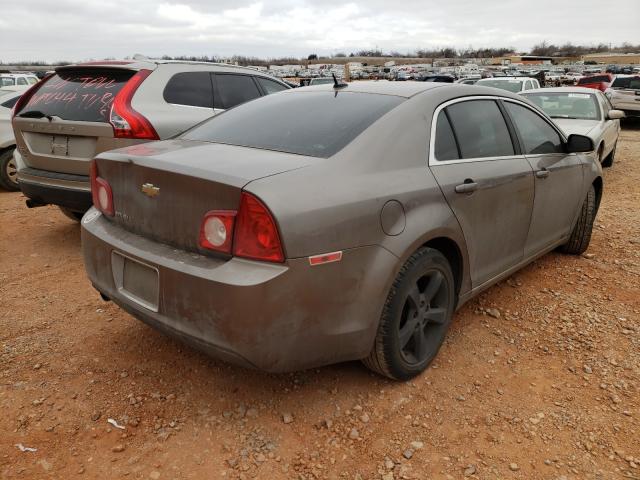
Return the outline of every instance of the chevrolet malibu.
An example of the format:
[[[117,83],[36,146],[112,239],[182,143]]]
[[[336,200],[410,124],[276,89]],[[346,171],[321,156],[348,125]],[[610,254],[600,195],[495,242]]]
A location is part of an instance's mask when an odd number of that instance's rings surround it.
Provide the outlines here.
[[[88,277],[104,299],[110,299],[142,321],[224,360],[277,373],[361,358],[373,370],[394,379],[409,379],[424,370],[436,355],[458,306],[551,249],[579,255],[587,248],[603,188],[601,166],[594,160],[592,140],[579,135],[566,136],[545,114],[520,96],[492,88],[426,82],[360,82],[348,85],[336,83],[273,94],[230,110],[171,140],[142,144],[99,154],[92,164],[91,178],[94,206],[82,219],[82,248]]]

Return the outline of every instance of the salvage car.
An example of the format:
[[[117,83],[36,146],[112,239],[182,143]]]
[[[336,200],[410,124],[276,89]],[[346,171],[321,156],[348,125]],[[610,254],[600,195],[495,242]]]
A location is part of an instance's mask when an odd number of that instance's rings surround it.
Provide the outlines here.
[[[222,359],[276,373],[359,359],[377,373],[396,379],[408,379],[422,372],[436,355],[458,306],[555,247],[573,255],[585,252],[602,193],[602,169],[589,154],[594,144],[589,137],[564,134],[544,113],[516,94],[489,88],[429,82],[368,82],[299,88],[258,99],[225,112],[171,140],[138,145],[99,154],[92,164],[92,190],[95,206],[82,219],[82,249],[88,278],[99,292],[142,321]]]
[[[66,216],[79,220],[91,204],[89,169],[91,159],[99,152],[137,143],[169,138],[222,111],[258,97],[291,88],[279,80],[253,69],[210,63],[137,59],[129,61],[104,61],[58,67],[53,75],[33,86],[21,99],[16,106],[13,122],[18,151],[26,167],[18,170],[18,182],[30,208],[50,204],[58,205]]]
[[[605,92],[610,85],[613,79],[613,75],[607,73],[603,74],[591,75],[580,78],[577,82],[576,85],[580,87],[597,89],[603,92]]]
[[[486,78],[478,80],[475,85],[502,89],[507,91],[516,93],[533,89],[539,89],[540,85],[537,79],[526,77],[497,77],[492,78]]]
[[[629,117],[640,117],[640,76],[636,75],[617,75],[611,85],[606,91],[605,94],[612,104],[614,108],[621,110]]]
[[[598,161],[605,167],[611,167],[614,161],[620,129],[620,119],[624,117],[624,112],[613,109],[612,105],[602,92],[594,89],[577,87],[559,87],[542,89],[521,94],[542,109],[568,135],[575,133],[588,136],[593,140]]]
[[[0,187],[6,190],[15,191],[19,190],[17,179],[17,167],[16,160],[14,156],[15,146],[15,139],[11,123],[11,110],[22,94],[19,90],[18,92],[10,89],[0,89]]]

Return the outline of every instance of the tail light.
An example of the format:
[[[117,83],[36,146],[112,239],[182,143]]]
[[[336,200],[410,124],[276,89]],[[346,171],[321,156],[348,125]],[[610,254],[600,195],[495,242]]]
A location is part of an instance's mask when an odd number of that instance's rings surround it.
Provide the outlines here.
[[[200,245],[204,248],[230,254],[232,245],[234,223],[237,212],[233,211],[211,211],[206,213],[201,226],[200,233]]]
[[[99,176],[96,160],[92,160],[91,164],[90,175],[92,198],[94,206],[107,216],[114,216],[113,194],[109,183],[104,179]]]
[[[110,122],[113,127],[115,138],[124,138],[154,140],[158,140],[159,136],[149,121],[132,107],[131,102],[136,91],[142,83],[152,72],[151,70],[143,69],[137,72],[124,86],[118,93],[113,102],[110,113]]]
[[[14,105],[11,111],[11,118],[13,118],[28,102],[33,96],[54,74],[47,74],[42,80],[37,83],[33,85],[22,94]]]
[[[284,256],[278,230],[274,219],[266,206],[256,197],[246,192],[242,192],[239,211],[211,211],[204,215],[200,231],[200,247],[207,249],[227,253],[235,256],[271,262],[284,262]]]

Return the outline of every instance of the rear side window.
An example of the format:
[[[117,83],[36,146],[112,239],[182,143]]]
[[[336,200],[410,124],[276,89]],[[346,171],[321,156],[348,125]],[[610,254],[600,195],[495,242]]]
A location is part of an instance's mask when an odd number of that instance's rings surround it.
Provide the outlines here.
[[[269,95],[218,115],[184,134],[184,139],[251,147],[325,158],[332,156],[351,142],[369,126],[404,100],[401,96],[325,91],[311,91],[302,93],[286,93],[279,95]]]
[[[264,90],[266,94],[270,94],[278,92],[284,90],[288,89],[287,87],[275,81],[260,77],[256,77],[256,79],[261,86]]]
[[[24,115],[30,112],[40,112],[46,115],[57,116],[65,120],[72,120],[94,122],[108,122],[111,106],[116,95],[122,88],[135,72],[128,70],[84,69],[73,71],[65,71],[56,73],[44,83],[17,114]]]
[[[458,159],[460,158],[454,134],[449,121],[444,111],[441,111],[438,116],[436,127],[435,150],[435,159],[441,161]]]
[[[37,83],[38,81],[38,79],[33,77],[27,77],[27,79],[28,83],[32,85]]]
[[[470,100],[450,105],[447,110],[455,135],[458,140],[461,155],[463,159],[475,158],[509,156],[514,155],[514,147],[505,121],[502,114],[495,101],[491,100]]]
[[[7,86],[11,86],[15,85],[15,79],[10,77],[0,77],[0,86],[4,87]]]
[[[563,153],[564,149],[563,142],[559,134],[543,119],[538,115],[527,108],[510,102],[505,102],[505,106],[508,112],[516,126],[523,142],[526,154],[540,154]]]
[[[210,72],[182,72],[172,76],[165,88],[163,94],[163,98],[167,103],[190,106],[213,108],[213,91]]]
[[[636,89],[636,90],[640,89],[640,77],[616,77],[611,86],[611,87],[616,88],[632,89]]]
[[[248,75],[222,74],[216,74],[217,92],[216,100],[215,104],[216,108],[221,108],[228,109],[261,96],[259,91],[252,77]]]
[[[20,97],[18,96],[8,100],[1,104],[3,107],[11,109],[17,102]]]

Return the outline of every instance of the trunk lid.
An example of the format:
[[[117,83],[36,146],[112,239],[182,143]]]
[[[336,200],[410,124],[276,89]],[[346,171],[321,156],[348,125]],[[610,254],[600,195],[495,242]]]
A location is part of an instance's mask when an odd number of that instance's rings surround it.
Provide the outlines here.
[[[198,246],[199,233],[204,214],[212,210],[238,210],[242,188],[253,180],[304,167],[319,159],[299,155],[220,144],[182,140],[168,140],[137,145],[101,154],[96,160],[98,175],[108,181],[112,189],[115,214],[110,220],[130,232],[186,250],[205,253],[213,253]]]
[[[89,161],[98,153],[125,145],[132,142],[114,138],[113,128],[109,122],[110,109],[114,98],[127,82],[138,71],[125,64],[120,65],[78,66],[61,68],[44,82],[21,109],[16,112],[13,122],[18,147],[27,166],[42,170],[80,175],[89,175]]]

